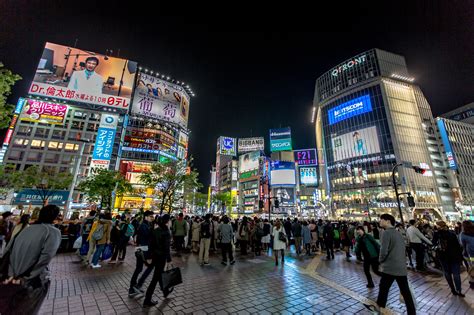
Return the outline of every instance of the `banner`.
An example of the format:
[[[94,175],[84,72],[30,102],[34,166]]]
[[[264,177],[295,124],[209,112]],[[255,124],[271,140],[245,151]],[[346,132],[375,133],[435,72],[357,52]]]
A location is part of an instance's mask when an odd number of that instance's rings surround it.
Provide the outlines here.
[[[376,126],[366,128],[347,133],[340,136],[332,136],[331,139],[334,158],[334,162],[351,158],[354,158],[377,153],[380,153],[380,148]]]
[[[38,122],[50,124],[56,124],[60,125],[64,124],[65,118],[67,116],[68,106],[62,104],[52,103],[45,101],[41,100],[27,99],[23,108],[23,110],[20,116],[20,120],[25,121]]]
[[[139,77],[138,84],[135,89],[135,93],[132,108],[132,113],[166,121],[176,124],[183,128],[187,128],[189,112],[189,96],[183,87],[160,79],[156,77],[140,72]]]
[[[93,174],[99,169],[108,169],[110,161],[112,156],[115,139],[116,130],[118,123],[119,116],[115,114],[102,113],[96,140],[93,151],[89,175]]]
[[[252,138],[242,138],[238,139],[238,152],[241,153],[255,151],[259,151],[264,150],[264,138],[262,137],[256,137]]]
[[[128,109],[134,84],[137,65],[134,61],[107,56],[71,47],[50,43],[46,43],[32,83],[29,90],[29,94],[60,99],[124,109]]]
[[[288,126],[287,128],[273,129],[270,130],[270,148],[271,152],[283,151],[287,151],[292,150],[291,135],[291,130]]]
[[[20,204],[43,205],[43,201],[42,196],[49,195],[47,203],[56,205],[60,206],[64,206],[66,202],[69,195],[69,191],[65,190],[61,190],[45,191],[44,193],[38,189],[22,189],[19,193],[15,194],[13,200],[13,204]]]

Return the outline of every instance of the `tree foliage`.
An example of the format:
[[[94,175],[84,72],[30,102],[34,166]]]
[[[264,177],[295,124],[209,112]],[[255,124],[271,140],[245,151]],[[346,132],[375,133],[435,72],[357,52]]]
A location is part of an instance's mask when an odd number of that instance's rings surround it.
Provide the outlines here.
[[[0,61],[0,129],[7,128],[10,122],[11,116],[14,106],[7,103],[7,97],[11,94],[11,90],[16,81],[20,80],[22,78],[18,75],[13,73],[9,70],[5,68]]]
[[[100,202],[101,208],[112,207],[112,194],[115,189],[116,196],[123,196],[124,194],[132,191],[132,186],[120,172],[111,170],[101,169],[94,175],[89,177],[80,183],[78,188],[87,195],[88,200],[95,202]]]
[[[153,189],[155,199],[159,199],[159,208],[161,215],[165,209],[170,213],[173,208],[173,204],[177,204],[178,194],[187,191],[191,192],[195,189],[201,188],[202,186],[198,181],[198,174],[195,170],[190,171],[187,165],[179,161],[171,161],[167,163],[156,163],[152,164],[150,171],[142,174],[139,179],[141,184]]]

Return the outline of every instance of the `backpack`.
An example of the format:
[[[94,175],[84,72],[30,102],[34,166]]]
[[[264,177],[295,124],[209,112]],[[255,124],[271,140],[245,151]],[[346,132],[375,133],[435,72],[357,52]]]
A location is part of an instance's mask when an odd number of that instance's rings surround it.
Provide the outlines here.
[[[203,238],[209,238],[211,237],[210,224],[208,221],[203,221],[201,224],[200,233],[200,237]]]
[[[340,237],[339,231],[336,229],[333,230],[334,235],[334,239],[339,239]]]
[[[99,223],[98,224],[92,235],[92,239],[97,241],[101,240],[104,234],[104,225]]]
[[[126,228],[125,235],[126,237],[130,237],[134,235],[135,231],[135,230],[134,226],[130,223],[129,223]]]
[[[264,231],[263,228],[258,225],[256,228],[255,234],[257,238],[257,239],[261,239],[264,235]]]

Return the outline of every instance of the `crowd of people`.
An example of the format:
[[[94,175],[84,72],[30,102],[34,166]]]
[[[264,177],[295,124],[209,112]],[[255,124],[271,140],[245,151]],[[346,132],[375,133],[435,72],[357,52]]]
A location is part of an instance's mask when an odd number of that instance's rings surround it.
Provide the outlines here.
[[[470,276],[470,286],[474,289],[474,225],[472,221],[459,222],[450,229],[444,221],[438,221],[435,225],[411,219],[406,227],[397,222],[390,214],[381,215],[379,222],[358,222],[311,220],[291,218],[273,220],[245,217],[234,219],[227,216],[191,216],[180,213],[175,217],[168,215],[156,216],[151,210],[135,216],[125,215],[112,216],[110,212],[100,213],[92,211],[85,218],[64,224],[57,221],[57,206],[47,206],[40,210],[40,218],[30,226],[30,217],[24,214],[15,225],[11,213],[4,213],[0,221],[0,240],[3,245],[2,253],[9,253],[10,265],[7,281],[14,282],[20,278],[37,279],[32,282],[41,295],[48,291],[47,266],[61,244],[61,239],[67,243],[66,248],[76,248],[84,263],[94,269],[101,268],[100,261],[116,264],[124,261],[128,245],[133,245],[136,259],[136,267],[132,276],[128,292],[130,297],[145,296],[143,307],[155,305],[152,296],[158,283],[165,298],[172,292],[173,287],[163,287],[162,273],[172,265],[171,248],[177,258],[185,252],[197,255],[197,260],[201,266],[209,265],[209,254],[217,255],[220,250],[221,265],[234,265],[236,252],[242,260],[251,253],[252,257],[273,254],[276,267],[285,262],[286,251],[293,247],[296,257],[312,256],[318,254],[325,255],[328,261],[334,260],[336,251],[342,252],[348,262],[354,260],[362,263],[368,288],[373,288],[375,284],[371,272],[380,277],[378,307],[385,308],[389,289],[396,280],[410,315],[415,313],[415,300],[407,279],[407,267],[423,273],[432,268],[442,270],[453,295],[464,297],[461,285],[461,268],[463,263]],[[32,245],[26,243],[35,244],[42,237],[49,244],[45,258],[35,249],[28,260],[20,259]],[[151,273],[152,277],[146,291],[142,288]],[[35,261],[36,253],[41,255],[40,261]],[[38,222],[48,228],[38,229]],[[25,277],[25,270],[31,275]]]

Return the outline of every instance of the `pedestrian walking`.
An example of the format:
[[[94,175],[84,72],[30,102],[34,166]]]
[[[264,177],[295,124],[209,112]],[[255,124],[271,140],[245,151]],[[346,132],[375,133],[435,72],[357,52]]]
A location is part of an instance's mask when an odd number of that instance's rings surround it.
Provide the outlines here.
[[[196,216],[193,221],[193,223],[191,227],[192,232],[191,235],[192,247],[192,251],[193,253],[197,253],[199,252],[200,232],[200,220],[198,216]]]
[[[188,229],[187,223],[184,219],[184,217],[183,213],[179,213],[178,218],[173,222],[172,227],[172,231],[174,243],[177,254],[177,256],[181,256],[181,252],[184,247],[184,240],[186,233],[187,235]]]
[[[334,230],[332,225],[330,221],[329,220],[325,226],[324,225],[323,232],[323,238],[327,253],[326,259],[329,260],[334,259]]]
[[[171,235],[169,227],[170,225],[170,217],[168,214],[164,214],[158,221],[158,227],[153,230],[149,249],[152,255],[152,263],[155,268],[152,279],[146,291],[143,307],[149,307],[158,304],[158,302],[151,299],[158,282],[165,298],[173,291],[173,288],[169,288],[163,289],[162,274],[164,272],[166,265],[172,263],[170,246],[171,240]]]
[[[96,223],[96,227],[91,231],[90,238],[94,240],[96,245],[96,248],[91,261],[91,267],[95,269],[97,268],[101,268],[101,265],[98,264],[100,258],[104,250],[106,245],[110,243],[110,235],[112,227],[112,218],[110,212],[103,214],[99,215],[99,219]]]
[[[424,262],[425,251],[422,242],[432,245],[432,242],[422,234],[420,230],[415,226],[416,222],[414,219],[409,221],[410,226],[407,230],[407,236],[409,240],[411,249],[415,250],[416,258],[416,270],[421,271],[426,271],[426,268]]]
[[[238,229],[238,232],[240,240],[240,251],[241,255],[247,255],[247,250],[249,238],[250,231],[249,230],[248,224],[248,220],[246,216],[244,216],[240,225]]]
[[[120,229],[119,238],[117,244],[114,250],[113,255],[110,262],[112,263],[116,263],[118,257],[118,262],[124,262],[126,255],[126,250],[131,237],[135,234],[135,228],[131,223],[129,218],[122,216],[122,220],[119,225],[119,231]]]
[[[295,244],[295,248],[297,256],[298,255],[300,255],[302,251],[301,249],[302,243],[302,227],[300,223],[297,218],[295,218],[292,225],[292,229],[291,229]]]
[[[253,244],[254,252],[256,256],[260,256],[261,255],[262,243],[262,239],[264,236],[264,227],[263,222],[260,221],[260,219],[256,219],[255,221],[253,236]]]
[[[447,224],[443,221],[438,221],[436,224],[438,228],[438,232],[435,233],[433,239],[433,243],[436,247],[436,253],[439,260],[440,260],[444,275],[447,281],[453,295],[462,297],[466,296],[462,293],[461,282],[460,269],[463,259],[462,252],[462,248],[455,233],[449,230]]]
[[[314,252],[316,252],[318,248],[317,247],[318,241],[318,237],[317,226],[313,218],[308,226],[311,234],[311,250]]]
[[[54,205],[47,205],[40,210],[38,220],[33,224],[19,233],[14,239],[7,249],[10,253],[8,278],[3,285],[9,284],[18,285],[14,293],[11,286],[9,292],[2,292],[2,295],[9,295],[8,304],[1,306],[1,314],[37,314],[45,297],[47,295],[50,283],[49,277],[48,266],[50,262],[56,254],[61,242],[61,234],[59,230],[53,226],[53,222],[59,214],[59,208]]]
[[[377,301],[378,307],[384,309],[386,306],[389,291],[394,281],[396,281],[406,305],[408,315],[416,314],[416,310],[414,298],[410,289],[407,277],[407,272],[405,254],[405,243],[401,234],[394,228],[395,222],[395,218],[389,214],[383,214],[380,218],[380,226],[385,229],[384,233],[382,234],[380,254],[379,257],[381,276]]]
[[[302,228],[302,242],[305,249],[306,255],[309,256],[311,255],[311,233],[307,221],[303,221]]]
[[[468,271],[470,278],[469,282],[470,284],[470,288],[474,290],[474,223],[471,221],[463,221],[462,226],[462,231],[460,234],[460,239],[463,249],[463,254],[465,258],[469,261],[470,267]]]
[[[374,288],[374,283],[370,271],[370,266],[376,275],[381,276],[381,274],[379,271],[379,259],[380,245],[376,241],[372,235],[366,233],[362,225],[356,228],[356,232],[358,235],[356,243],[355,251],[357,255],[361,255],[363,257],[364,265],[364,272],[366,276],[368,284],[367,283],[367,288]]]
[[[82,246],[87,246],[84,244],[89,243],[89,249],[87,253],[83,258],[83,260],[86,265],[89,264],[90,255],[91,256],[95,249],[95,242],[93,242],[91,247],[91,242],[89,242],[89,235],[93,225],[96,215],[97,212],[95,210],[91,210],[86,218],[84,218],[81,228],[82,242]]]
[[[269,219],[265,219],[263,223],[263,231],[264,235],[262,238],[262,243],[263,249],[264,251],[268,251],[271,238],[271,225],[268,220]]]
[[[199,258],[199,262],[201,266],[204,265],[209,265],[209,251],[212,233],[211,228],[212,228],[210,220],[211,216],[210,213],[206,214],[205,218],[200,224],[200,241]]]
[[[134,297],[139,294],[144,294],[142,287],[146,279],[153,270],[154,266],[151,262],[152,258],[152,254],[150,250],[150,242],[152,237],[153,229],[154,213],[148,210],[144,212],[143,219],[137,230],[136,239],[137,246],[135,250],[136,266],[130,282],[129,293],[129,297]],[[137,282],[137,280],[140,274],[143,270],[144,264],[148,267]]]
[[[224,216],[221,223],[218,228],[218,233],[220,241],[222,253],[222,264],[227,266],[227,255],[229,258],[230,265],[233,265],[235,262],[233,254],[233,250],[232,246],[234,235],[232,226],[228,223],[230,222],[228,217]]]
[[[279,252],[281,256],[281,261],[282,265],[284,264],[285,256],[285,250],[289,244],[288,237],[284,228],[284,226],[283,228],[279,219],[278,218],[275,222],[275,226],[274,226],[272,231],[273,239],[273,250],[275,258],[275,266],[278,266],[279,256]]]

